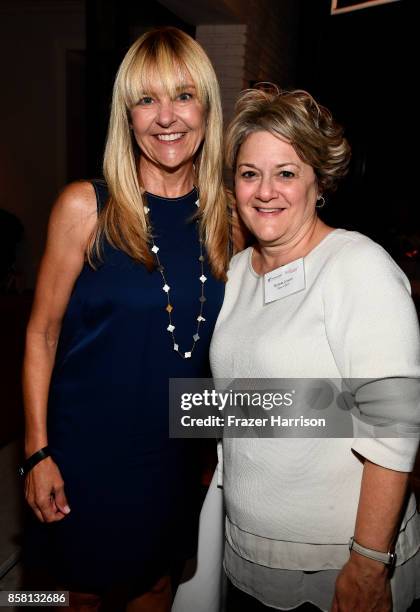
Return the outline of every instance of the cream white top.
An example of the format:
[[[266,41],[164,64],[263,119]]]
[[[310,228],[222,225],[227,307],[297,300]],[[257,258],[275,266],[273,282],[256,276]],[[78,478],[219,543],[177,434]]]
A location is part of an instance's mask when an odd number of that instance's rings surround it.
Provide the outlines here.
[[[304,258],[306,286],[302,291],[264,305],[263,278],[254,272],[251,261],[252,247],[232,258],[224,303],[217,322],[211,346],[212,375],[217,378],[317,378],[348,379],[367,414],[388,418],[386,388],[376,382],[369,398],[364,397],[365,389],[357,387],[357,379],[370,378],[381,380],[398,377],[404,379],[420,377],[420,342],[418,322],[407,278],[383,248],[359,233],[336,228]],[[407,438],[360,438],[326,439],[223,439],[223,483],[227,510],[226,533],[230,546],[243,558],[268,567],[314,571],[324,569],[341,568],[348,558],[348,541],[354,530],[363,466],[353,451],[382,466],[399,471],[411,471],[419,440]],[[420,547],[419,517],[412,495],[402,522],[396,550],[399,564],[411,557]],[[402,403],[397,419],[410,425],[420,424],[420,411],[418,397]]]

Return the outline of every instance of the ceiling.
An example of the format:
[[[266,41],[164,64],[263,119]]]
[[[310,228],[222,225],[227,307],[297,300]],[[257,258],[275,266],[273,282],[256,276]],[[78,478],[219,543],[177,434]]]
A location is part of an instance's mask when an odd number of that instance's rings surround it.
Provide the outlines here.
[[[204,24],[217,24],[240,23],[240,5],[245,3],[244,0],[241,2],[237,0],[200,0],[196,1],[192,0],[159,0],[160,3],[187,22],[193,25]]]

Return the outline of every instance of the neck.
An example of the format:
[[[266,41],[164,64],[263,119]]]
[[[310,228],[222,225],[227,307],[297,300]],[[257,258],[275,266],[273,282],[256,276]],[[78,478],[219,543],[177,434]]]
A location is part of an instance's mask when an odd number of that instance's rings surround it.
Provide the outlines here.
[[[140,178],[140,182],[148,192],[162,197],[175,198],[184,195],[192,190],[194,185],[194,171],[192,161],[175,169],[165,168],[156,165],[143,157],[140,157],[139,170]]]
[[[285,244],[270,245],[258,244],[254,250],[254,267],[257,273],[264,274],[277,268],[307,255],[316,246],[320,243],[327,234],[331,232],[333,228],[329,227],[316,216],[309,223],[304,225],[294,237]]]

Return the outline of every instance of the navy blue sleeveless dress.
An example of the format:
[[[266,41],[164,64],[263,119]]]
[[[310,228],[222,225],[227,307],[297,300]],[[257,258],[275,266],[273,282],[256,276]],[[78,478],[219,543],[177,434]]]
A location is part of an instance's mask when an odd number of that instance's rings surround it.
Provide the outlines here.
[[[182,359],[174,350],[168,327],[167,301],[160,272],[151,272],[121,251],[105,243],[103,261],[96,270],[86,264],[77,280],[64,318],[50,390],[48,417],[48,435],[53,457],[62,472],[71,513],[58,523],[39,526],[47,537],[42,541],[60,580],[74,590],[99,591],[117,583],[132,579],[140,590],[145,590],[175,562],[192,556],[195,551],[199,508],[198,440],[175,440],[168,437],[168,378],[173,377],[209,377],[208,350],[212,332],[223,299],[224,285],[212,277],[207,261],[204,265],[206,274],[204,317],[199,340],[190,359]],[[172,199],[147,194],[155,240],[171,291],[176,338],[181,350],[190,351],[200,308],[201,283],[197,226],[191,219],[196,210],[197,191]],[[105,183],[94,182],[103,207],[107,196]]]

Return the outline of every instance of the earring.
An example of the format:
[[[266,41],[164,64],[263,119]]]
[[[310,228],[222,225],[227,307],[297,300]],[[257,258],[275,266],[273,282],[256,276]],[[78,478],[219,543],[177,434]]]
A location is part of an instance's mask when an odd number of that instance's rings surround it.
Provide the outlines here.
[[[321,201],[321,203],[320,204],[316,204],[315,208],[319,209],[324,207],[326,203],[324,196],[320,195],[319,195],[317,199],[317,202]]]

